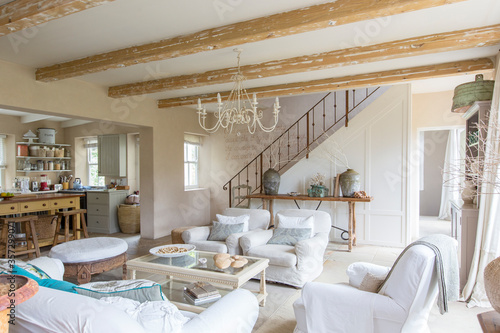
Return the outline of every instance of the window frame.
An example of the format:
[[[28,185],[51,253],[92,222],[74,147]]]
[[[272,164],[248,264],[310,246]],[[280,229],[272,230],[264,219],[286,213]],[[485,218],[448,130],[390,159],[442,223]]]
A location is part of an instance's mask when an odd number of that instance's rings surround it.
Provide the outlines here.
[[[91,186],[104,186],[105,184],[105,177],[103,176],[97,176],[98,180],[97,184],[94,184],[90,181],[92,180],[91,173],[91,166],[96,166],[98,170],[98,158],[97,158],[95,163],[91,163],[91,149],[98,149],[97,146],[97,138],[89,138],[91,139],[87,139],[87,143],[85,144],[86,154],[86,159],[87,177],[88,185]]]
[[[197,189],[200,188],[200,165],[199,167],[200,144],[184,140],[184,186],[185,190]],[[196,160],[194,161],[188,159],[188,150],[190,146],[196,148]],[[187,185],[191,183],[190,181],[191,175],[189,171],[191,165],[195,165],[195,170],[196,180],[195,184]],[[186,174],[186,170],[189,172]],[[186,184],[186,179],[188,180]]]

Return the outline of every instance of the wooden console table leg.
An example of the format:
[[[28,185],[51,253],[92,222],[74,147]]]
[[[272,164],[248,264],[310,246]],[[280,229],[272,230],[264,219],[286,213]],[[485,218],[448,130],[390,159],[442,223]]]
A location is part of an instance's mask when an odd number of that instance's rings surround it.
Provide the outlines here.
[[[348,226],[348,251],[350,252],[352,251],[353,239],[353,223],[352,206],[352,202],[349,202],[348,205],[349,209]]]
[[[356,246],[357,239],[356,234],[356,221],[355,206],[355,202],[352,202],[352,212],[353,228],[352,233],[353,231],[353,246]]]

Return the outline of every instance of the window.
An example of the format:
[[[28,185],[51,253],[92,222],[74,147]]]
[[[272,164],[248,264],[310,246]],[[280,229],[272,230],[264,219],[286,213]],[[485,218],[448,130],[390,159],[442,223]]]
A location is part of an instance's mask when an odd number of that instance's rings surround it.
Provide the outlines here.
[[[0,134],[0,186],[4,191],[5,189],[5,179],[6,157],[6,135],[4,135]]]
[[[185,189],[191,189],[199,187],[199,150],[201,142],[201,138],[195,135],[185,134],[184,147],[184,179]]]
[[[97,138],[93,138],[91,139],[87,139],[87,143],[85,145],[87,152],[87,159],[88,181],[88,186],[105,186],[105,177],[101,176],[98,176],[98,157]]]

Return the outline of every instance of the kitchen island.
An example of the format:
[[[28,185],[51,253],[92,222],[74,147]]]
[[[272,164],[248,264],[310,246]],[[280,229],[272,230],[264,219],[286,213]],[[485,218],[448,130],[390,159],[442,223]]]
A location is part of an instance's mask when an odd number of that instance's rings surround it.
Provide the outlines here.
[[[48,214],[53,215],[57,210],[65,208],[76,209],[80,209],[80,198],[82,194],[47,193],[49,194],[22,194],[0,201],[0,216],[5,216],[17,214],[43,212],[48,212]],[[52,244],[53,239],[46,238],[39,240],[39,245],[44,246]],[[77,227],[80,228],[80,219],[78,215],[77,220]],[[78,232],[75,239],[80,239]]]

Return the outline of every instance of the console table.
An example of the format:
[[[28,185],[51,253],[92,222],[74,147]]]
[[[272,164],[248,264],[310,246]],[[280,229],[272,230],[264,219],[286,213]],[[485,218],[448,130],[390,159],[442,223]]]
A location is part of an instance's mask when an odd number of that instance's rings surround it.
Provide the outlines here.
[[[338,197],[333,197],[329,196],[325,197],[310,197],[306,195],[301,195],[293,196],[286,194],[268,195],[261,193],[253,194],[247,196],[248,199],[262,199],[263,203],[263,209],[269,210],[271,217],[271,225],[274,225],[273,206],[274,200],[294,200],[299,210],[301,208],[296,201],[320,201],[316,209],[318,209],[323,201],[346,202],[348,203],[349,210],[348,227],[348,250],[351,251],[352,247],[356,245],[356,228],[355,205],[356,202],[371,202],[374,197],[362,198]],[[335,227],[345,232],[345,230]]]

